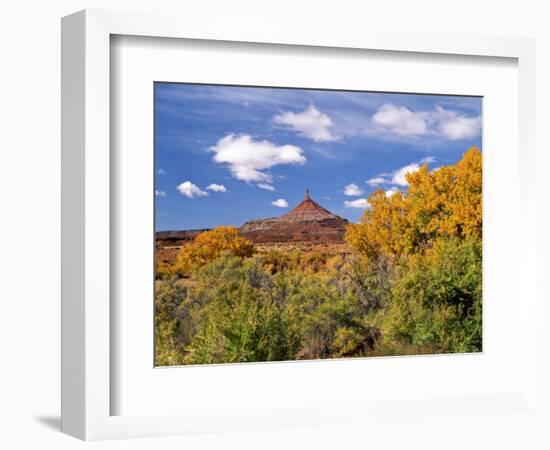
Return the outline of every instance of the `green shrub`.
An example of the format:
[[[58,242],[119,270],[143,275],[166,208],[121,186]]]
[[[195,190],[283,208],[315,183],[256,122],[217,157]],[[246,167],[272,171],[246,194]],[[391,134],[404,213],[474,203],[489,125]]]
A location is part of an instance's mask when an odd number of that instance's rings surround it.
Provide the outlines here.
[[[197,269],[190,279],[170,278],[156,282],[156,360],[159,365],[271,361],[386,355],[481,351],[481,242],[471,239],[446,238],[438,240],[430,247],[400,260],[398,264],[384,258],[372,259],[358,258],[332,265],[327,259],[320,270],[299,270],[304,261],[318,261],[318,254],[310,258],[292,257],[285,262],[281,255],[256,255],[251,257],[221,256]]]
[[[222,257],[205,266],[197,272],[197,281],[192,290],[192,297],[202,305],[202,312],[197,324],[198,330],[185,350],[185,363],[194,364],[285,360],[289,358],[285,346],[284,325],[282,321],[281,306],[272,297],[270,291],[272,284],[269,276],[255,259],[244,260],[233,257]]]
[[[392,300],[388,309],[382,312],[381,329],[385,345],[395,343],[397,348],[404,346],[433,349],[436,353],[447,352],[470,352],[481,351],[482,345],[482,268],[481,245],[479,241],[471,239],[465,241],[452,239],[438,239],[432,247],[421,254],[412,255],[400,270],[400,274],[392,289]]]

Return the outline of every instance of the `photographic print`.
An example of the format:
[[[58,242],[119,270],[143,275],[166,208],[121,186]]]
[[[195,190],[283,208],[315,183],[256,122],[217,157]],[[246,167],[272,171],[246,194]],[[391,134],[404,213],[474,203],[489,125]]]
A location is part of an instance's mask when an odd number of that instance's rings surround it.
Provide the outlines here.
[[[155,125],[155,366],[308,360],[384,356],[481,352],[482,348],[482,97],[216,85],[157,82],[154,89]]]

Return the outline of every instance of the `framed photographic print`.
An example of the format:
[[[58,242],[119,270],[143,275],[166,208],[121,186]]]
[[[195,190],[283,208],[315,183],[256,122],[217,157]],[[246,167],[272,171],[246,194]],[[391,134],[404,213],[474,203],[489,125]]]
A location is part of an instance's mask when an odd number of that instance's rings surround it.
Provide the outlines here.
[[[355,357],[482,352],[482,97],[475,97],[169,83],[155,84],[155,239],[156,243],[155,328],[155,362],[156,366],[325,359]]]
[[[530,39],[343,31],[333,35],[315,27],[309,32],[243,23],[242,27],[205,28],[188,17],[88,11],[63,18],[63,400],[62,431],[86,440],[335,424],[393,423],[408,418],[438,418],[536,414],[536,315],[533,224],[534,44]]]

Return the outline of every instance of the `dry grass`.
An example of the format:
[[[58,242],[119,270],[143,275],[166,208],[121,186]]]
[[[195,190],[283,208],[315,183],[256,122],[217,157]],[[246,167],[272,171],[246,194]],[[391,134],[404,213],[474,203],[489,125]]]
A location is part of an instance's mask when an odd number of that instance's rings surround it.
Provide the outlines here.
[[[324,243],[302,242],[278,242],[273,243],[267,243],[255,244],[255,248],[259,254],[275,251],[282,252],[299,252],[308,253],[312,252],[319,253],[323,253],[329,255],[346,255],[351,254],[351,249],[349,245],[344,243]],[[157,264],[161,264],[170,266],[174,264],[177,255],[183,247],[192,241],[178,245],[171,245],[165,246],[158,240],[156,250],[156,258]]]
[[[351,249],[349,245],[344,243],[330,243],[322,244],[324,243],[301,242],[293,242],[289,243],[283,242],[285,243],[269,243],[255,244],[255,248],[259,253],[263,253],[272,251],[287,252],[302,252],[306,253],[311,252],[325,253],[331,255],[342,255],[351,253]]]

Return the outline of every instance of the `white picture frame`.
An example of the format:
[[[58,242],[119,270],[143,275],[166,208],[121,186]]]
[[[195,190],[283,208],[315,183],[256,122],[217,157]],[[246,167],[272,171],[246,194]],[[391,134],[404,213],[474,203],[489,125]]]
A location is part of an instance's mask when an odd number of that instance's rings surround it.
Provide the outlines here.
[[[110,186],[116,174],[110,170],[110,39],[112,35],[154,37],[323,47],[335,49],[363,49],[384,51],[510,58],[517,60],[519,79],[518,117],[519,143],[519,180],[517,192],[521,217],[517,239],[517,282],[522,290],[522,300],[518,315],[518,336],[524,350],[519,355],[521,364],[517,390],[489,396],[478,395],[467,398],[428,398],[407,404],[411,414],[421,410],[437,411],[442,415],[495,414],[504,410],[535,415],[541,406],[537,402],[536,336],[535,249],[535,215],[533,174],[535,163],[535,44],[533,39],[442,34],[413,34],[378,31],[348,30],[337,35],[314,30],[282,29],[257,23],[243,23],[240,27],[219,23],[210,28],[188,17],[92,10],[80,12],[64,18],[62,24],[62,125],[62,211],[62,430],[66,433],[87,440],[139,437],[333,423],[393,416],[390,405],[378,400],[375,404],[351,402],[332,406],[330,413],[315,405],[305,405],[300,409],[282,407],[252,414],[235,415],[222,404],[218,410],[205,413],[112,415],[113,384],[111,378],[112,351],[110,337],[114,331],[110,308],[111,282],[110,277],[111,237]]]

